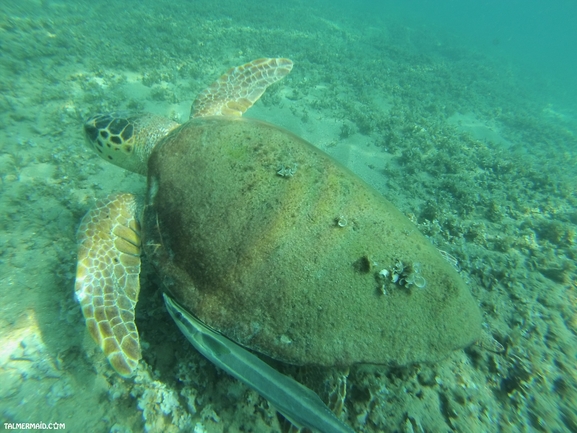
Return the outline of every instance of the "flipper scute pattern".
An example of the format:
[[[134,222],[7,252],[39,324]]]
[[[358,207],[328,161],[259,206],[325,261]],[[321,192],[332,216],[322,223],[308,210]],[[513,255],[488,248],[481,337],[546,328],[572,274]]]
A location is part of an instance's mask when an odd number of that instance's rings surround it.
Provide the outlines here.
[[[124,377],[132,376],[141,356],[138,332],[134,321],[136,304],[140,290],[139,279],[141,260],[140,228],[136,216],[137,202],[132,194],[116,194],[101,201],[85,215],[78,230],[78,259],[75,289],[76,297],[81,306],[90,334],[101,348],[116,371]]]
[[[192,106],[190,118],[212,116],[240,116],[250,108],[261,96],[268,86],[278,81],[291,72],[293,64],[291,60],[284,58],[261,58],[240,66],[230,69],[208,88],[199,94]]]

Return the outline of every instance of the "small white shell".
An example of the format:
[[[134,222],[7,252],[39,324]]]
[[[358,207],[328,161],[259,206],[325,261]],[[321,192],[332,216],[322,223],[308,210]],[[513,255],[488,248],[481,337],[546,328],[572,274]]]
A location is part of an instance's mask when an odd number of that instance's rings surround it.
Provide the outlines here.
[[[389,276],[390,272],[386,269],[382,269],[379,273],[379,277],[380,276],[384,278],[387,278]]]

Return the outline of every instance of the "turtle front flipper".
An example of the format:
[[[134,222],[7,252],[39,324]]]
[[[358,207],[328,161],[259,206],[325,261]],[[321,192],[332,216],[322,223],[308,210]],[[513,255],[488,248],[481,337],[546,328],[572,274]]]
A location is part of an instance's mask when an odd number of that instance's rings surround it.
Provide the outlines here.
[[[78,250],[78,259],[75,289],[76,297],[81,306],[89,332],[104,352],[113,368],[121,375],[125,377],[132,375],[141,356],[138,332],[135,323],[135,308],[140,290],[139,279],[141,262],[140,257],[141,248],[139,223],[136,218],[136,198],[130,194],[117,194],[97,203],[96,207],[90,210],[83,219],[77,232]]]
[[[285,58],[261,58],[229,70],[208,88],[200,93],[192,105],[191,118],[195,117],[218,116],[222,115],[229,116],[240,116],[254,104],[263,94],[267,87],[283,78],[292,70],[293,62]]]

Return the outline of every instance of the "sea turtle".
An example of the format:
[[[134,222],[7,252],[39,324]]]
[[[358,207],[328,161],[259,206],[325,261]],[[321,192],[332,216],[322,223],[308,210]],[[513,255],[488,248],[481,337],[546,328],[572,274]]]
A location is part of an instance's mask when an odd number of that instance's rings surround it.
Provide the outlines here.
[[[259,98],[268,86],[290,73],[293,63],[287,59],[259,59],[230,70],[199,95],[192,106],[190,120],[181,125],[153,114],[127,115],[110,114],[93,116],[83,124],[88,143],[105,160],[148,177],[147,197],[140,199],[130,194],[116,194],[100,202],[86,214],[78,231],[79,252],[75,291],[91,334],[119,374],[130,377],[142,355],[133,315],[139,292],[140,255],[142,248],[162,276],[163,288],[186,312],[237,344],[280,361],[295,365],[346,366],[358,363],[403,365],[436,360],[477,340],[481,329],[481,314],[465,283],[437,249],[388,201],[336,161],[292,133],[262,121],[241,117]]]

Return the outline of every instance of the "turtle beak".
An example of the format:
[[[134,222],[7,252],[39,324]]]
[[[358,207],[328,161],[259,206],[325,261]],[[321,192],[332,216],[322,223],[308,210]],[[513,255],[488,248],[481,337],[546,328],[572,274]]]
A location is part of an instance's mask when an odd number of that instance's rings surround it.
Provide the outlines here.
[[[85,121],[83,127],[86,139],[90,144],[92,147],[96,142],[98,135],[99,131],[95,124],[95,116],[91,117]]]

